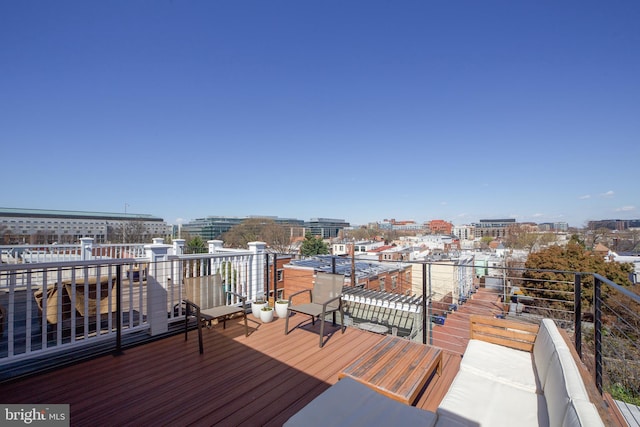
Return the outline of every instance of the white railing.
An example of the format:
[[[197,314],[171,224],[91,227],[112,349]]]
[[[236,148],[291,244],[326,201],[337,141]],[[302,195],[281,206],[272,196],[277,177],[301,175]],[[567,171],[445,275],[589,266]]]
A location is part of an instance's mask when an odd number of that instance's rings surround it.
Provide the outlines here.
[[[109,257],[95,258],[95,248],[88,241],[79,249],[87,259],[39,263],[4,263],[0,268],[0,366],[18,360],[106,340],[120,341],[122,335],[142,332],[155,335],[167,332],[172,323],[185,318],[181,302],[185,296],[184,279],[217,274],[222,277],[225,288],[246,296],[248,300],[253,300],[264,293],[264,272],[265,260],[264,243],[252,243],[248,251],[227,251],[221,248],[221,242],[210,242],[210,254],[182,255],[181,241],[171,247],[158,239],[152,244],[144,245],[144,253],[128,248],[129,253],[142,256],[114,259]]]
[[[0,245],[0,262],[9,264],[30,263],[43,263],[88,260],[117,259],[130,258],[139,258],[145,256],[145,244],[93,244],[93,239],[87,238],[80,243],[76,244],[27,245]]]

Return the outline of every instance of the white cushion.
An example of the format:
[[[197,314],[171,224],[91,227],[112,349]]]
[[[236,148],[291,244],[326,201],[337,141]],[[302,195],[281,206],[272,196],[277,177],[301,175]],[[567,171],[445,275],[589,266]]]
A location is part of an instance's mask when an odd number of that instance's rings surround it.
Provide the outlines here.
[[[584,426],[595,427],[604,427],[604,424],[595,406],[591,402],[580,399],[571,400],[561,427],[580,427]]]
[[[533,348],[533,356],[541,388],[544,388],[544,382],[545,382],[551,358],[555,351],[556,346],[558,343],[558,338],[562,339],[554,322],[550,319],[544,319],[540,325]]]
[[[545,426],[549,425],[545,400],[543,395],[526,391],[522,389],[508,385],[502,382],[490,380],[485,377],[464,370],[460,370],[437,410],[438,418],[436,426],[449,426],[466,425],[494,427],[518,425],[518,427],[535,426]]]
[[[581,376],[570,352],[567,348],[558,348],[551,359],[544,387],[544,394],[549,412],[549,420],[552,425],[561,425],[565,417],[569,403],[571,399],[580,399],[589,401],[588,395]]]
[[[470,340],[460,364],[460,370],[466,371],[534,393],[543,391],[538,380],[534,366],[531,353],[474,339]]]
[[[436,419],[435,413],[401,403],[376,392],[364,385],[350,378],[344,378],[326,390],[289,419],[284,425],[290,427],[298,426],[305,427],[347,426],[356,427],[368,427],[376,425],[396,425],[401,426],[410,425],[430,427],[434,426]]]

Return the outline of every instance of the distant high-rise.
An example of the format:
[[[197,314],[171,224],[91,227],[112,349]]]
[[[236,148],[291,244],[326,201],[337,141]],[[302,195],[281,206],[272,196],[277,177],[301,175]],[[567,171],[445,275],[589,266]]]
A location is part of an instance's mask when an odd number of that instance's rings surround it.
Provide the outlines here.
[[[235,226],[240,224],[244,221],[249,219],[262,218],[274,221],[277,224],[292,228],[292,236],[294,230],[303,228],[305,224],[303,220],[288,218],[280,218],[273,216],[243,216],[245,217],[206,216],[208,217],[196,219],[182,226],[182,231],[187,233],[192,237],[199,236],[205,241],[209,240],[220,239],[224,233],[228,231]],[[298,233],[297,236],[303,233]]]
[[[339,232],[344,229],[350,227],[349,223],[342,219],[318,218],[313,218],[304,223],[306,230],[310,232],[314,235],[322,237],[324,239],[329,239],[338,237]]]
[[[508,228],[516,223],[516,219],[482,219],[477,223],[472,224],[475,229],[475,238],[481,238],[487,236],[495,238],[499,238],[504,237],[508,234]]]

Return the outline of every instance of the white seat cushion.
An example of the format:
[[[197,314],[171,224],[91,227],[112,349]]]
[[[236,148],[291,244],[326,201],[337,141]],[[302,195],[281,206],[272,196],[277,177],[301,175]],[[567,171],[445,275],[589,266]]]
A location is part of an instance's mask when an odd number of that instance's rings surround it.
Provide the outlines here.
[[[528,352],[509,348],[479,340],[470,340],[460,364],[460,370],[468,371],[481,376],[534,393],[542,393],[542,387],[537,377],[532,354]]]
[[[594,427],[604,427],[604,424],[595,406],[589,401],[578,399],[571,401],[569,405],[563,422],[562,427],[581,427],[585,426]]]
[[[549,424],[545,399],[543,395],[526,391],[520,388],[514,387],[501,382],[491,380],[468,371],[460,370],[437,410],[438,418],[436,426],[460,426],[511,427],[515,425],[519,427],[534,426],[548,426]]]
[[[356,427],[368,427],[377,425],[386,426],[407,426],[411,425],[429,427],[434,427],[437,414],[404,404],[389,398],[350,378],[343,378],[325,391],[289,419],[284,425],[288,427],[300,426],[305,427],[347,426]]]
[[[544,385],[552,355],[554,354],[556,346],[564,343],[555,324],[552,319],[543,319],[540,325],[533,349],[533,357],[541,387],[544,390]]]
[[[544,394],[549,412],[549,420],[552,426],[560,426],[565,418],[566,413],[571,399],[579,399],[589,401],[588,395],[581,376],[576,364],[570,352],[567,348],[558,348],[554,353],[551,359],[544,387]]]

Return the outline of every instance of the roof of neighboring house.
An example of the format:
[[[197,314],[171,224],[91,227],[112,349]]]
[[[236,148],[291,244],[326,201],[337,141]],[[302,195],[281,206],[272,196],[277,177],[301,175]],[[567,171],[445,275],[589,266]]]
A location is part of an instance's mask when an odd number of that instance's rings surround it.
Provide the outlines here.
[[[390,249],[395,248],[395,246],[389,245],[386,245],[378,247],[372,249],[366,252],[381,252]]]
[[[594,251],[597,252],[608,252],[609,250],[609,248],[604,245],[600,243],[599,243],[594,247]]]
[[[313,269],[315,271],[331,273],[333,269],[333,260],[335,260],[335,273],[351,277],[351,258],[343,257],[334,257],[326,255],[319,255],[315,257],[298,260],[293,260],[285,266],[305,268]],[[407,266],[407,264],[386,264],[373,261],[363,261],[356,259],[354,263],[355,264],[356,278],[364,278],[374,276],[379,274],[391,272],[400,270]]]

